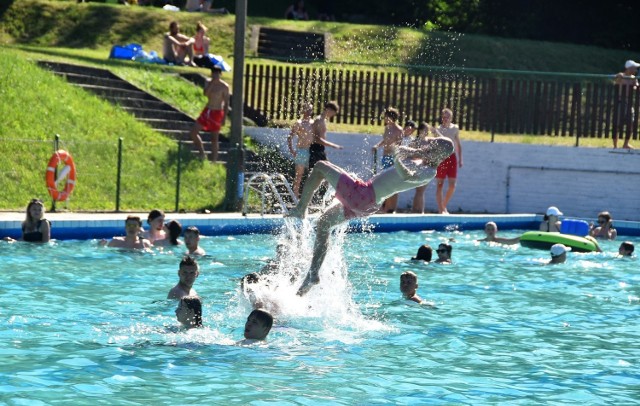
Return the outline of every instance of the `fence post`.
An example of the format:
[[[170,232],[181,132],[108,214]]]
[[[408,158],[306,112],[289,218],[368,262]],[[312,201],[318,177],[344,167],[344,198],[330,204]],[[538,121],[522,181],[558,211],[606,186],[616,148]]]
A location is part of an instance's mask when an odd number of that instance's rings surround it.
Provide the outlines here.
[[[495,138],[495,132],[497,112],[497,90],[498,84],[497,79],[493,78],[490,82],[490,116],[491,124],[490,122],[491,138],[491,143],[493,143]]]
[[[575,83],[573,88],[572,107],[574,109],[575,117],[575,121],[576,141],[575,146],[578,147],[579,145],[579,140],[582,130],[582,116],[581,112],[582,98],[582,88],[580,83]]]
[[[121,181],[122,163],[122,159],[123,139],[121,136],[118,140],[118,145],[117,168],[116,191],[116,207],[115,211],[120,213],[120,199]]]
[[[56,153],[59,148],[59,142],[60,136],[59,134],[55,134],[54,139],[54,154]],[[55,212],[56,210],[56,201],[52,196],[52,205],[50,211],[51,212]],[[54,179],[57,179],[57,168],[58,167],[54,168]]]
[[[181,162],[182,144],[182,140],[178,140],[178,146],[177,169],[176,187],[175,208],[175,213],[179,212],[180,189],[181,179]]]

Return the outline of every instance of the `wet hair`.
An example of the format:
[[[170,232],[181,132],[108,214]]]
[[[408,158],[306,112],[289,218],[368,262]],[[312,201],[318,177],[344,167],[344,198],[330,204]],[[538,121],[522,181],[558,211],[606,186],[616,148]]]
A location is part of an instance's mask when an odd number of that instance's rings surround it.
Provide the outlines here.
[[[130,221],[136,221],[140,227],[141,225],[142,227],[142,222],[140,217],[138,216],[130,215],[126,217],[125,224]]]
[[[603,218],[608,222],[612,220],[612,218],[611,214],[607,211],[603,211],[599,213],[598,214],[598,218],[602,217]]]
[[[385,110],[384,115],[385,117],[389,117],[390,118],[394,121],[397,121],[399,117],[399,111],[396,109],[392,107],[389,107]]]
[[[498,228],[496,223],[492,221],[490,221],[486,223],[484,227],[486,230],[487,226],[491,225],[496,229],[494,230],[498,231]]]
[[[432,254],[433,250],[432,249],[428,244],[423,244],[425,245],[420,246],[415,257],[412,258],[412,260],[420,260],[424,261],[429,262],[432,260]]]
[[[183,235],[189,232],[196,234],[198,237],[200,234],[200,233],[199,229],[195,226],[188,226],[184,231]]]
[[[422,121],[423,122],[420,122],[417,128],[417,129],[419,132],[428,128],[428,124],[426,122]]]
[[[35,205],[39,205],[43,207],[44,210],[44,204],[42,200],[34,198],[30,200],[26,208],[26,212],[25,223],[30,225],[34,223],[34,220],[31,215],[30,212],[31,207]]]
[[[179,265],[179,267],[186,266],[198,266],[198,263],[195,258],[192,257],[188,255],[187,255],[183,257]]]
[[[417,274],[411,271],[405,271],[407,272],[403,272],[400,276],[400,279],[403,279],[403,277],[409,277],[415,281],[417,284],[418,279]]]
[[[177,21],[172,21],[169,26],[170,31],[174,31],[173,30],[178,28],[179,25]]]
[[[147,222],[149,224],[155,219],[159,217],[164,217],[165,215],[165,213],[161,210],[157,209],[153,209],[155,210],[150,211],[148,215]]]
[[[245,285],[257,283],[260,281],[260,276],[257,272],[253,272],[244,276],[241,280],[241,288],[244,289]]]
[[[448,244],[444,243],[440,243],[438,249],[444,248],[447,252],[448,256],[451,257],[452,250],[452,246]]]
[[[202,31],[206,33],[207,31],[207,27],[200,21],[199,20],[196,26],[196,31]]]
[[[324,104],[324,108],[326,109],[330,109],[336,112],[336,114],[339,113],[339,107],[336,101],[329,101]]]
[[[404,128],[409,127],[416,129],[416,124],[415,122],[411,120],[407,120],[405,123]]]
[[[633,254],[635,248],[633,243],[629,241],[625,241],[621,243],[620,247],[624,249],[625,251],[629,251],[629,255]]]
[[[259,320],[263,325],[266,329],[266,336],[272,327],[273,323],[273,316],[267,311],[263,309],[255,309],[250,313],[248,317],[255,316],[257,320]]]
[[[195,327],[202,327],[202,303],[200,298],[196,296],[188,296],[181,299],[181,300],[187,308],[193,310],[195,318],[192,324]]]
[[[182,227],[180,223],[176,220],[172,220],[165,224],[169,231],[169,239],[172,245],[178,245],[178,237],[181,235],[182,231]]]

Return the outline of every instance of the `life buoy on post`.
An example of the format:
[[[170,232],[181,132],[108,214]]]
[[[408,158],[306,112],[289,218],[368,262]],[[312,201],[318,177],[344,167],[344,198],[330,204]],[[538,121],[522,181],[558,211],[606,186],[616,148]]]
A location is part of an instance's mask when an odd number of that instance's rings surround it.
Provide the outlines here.
[[[76,180],[76,171],[74,162],[70,154],[64,150],[57,150],[51,157],[47,165],[46,180],[48,191],[54,201],[66,201],[72,192],[75,186]],[[65,186],[63,190],[58,190],[58,184],[66,178]],[[64,166],[58,175],[56,180],[56,169],[61,162]]]

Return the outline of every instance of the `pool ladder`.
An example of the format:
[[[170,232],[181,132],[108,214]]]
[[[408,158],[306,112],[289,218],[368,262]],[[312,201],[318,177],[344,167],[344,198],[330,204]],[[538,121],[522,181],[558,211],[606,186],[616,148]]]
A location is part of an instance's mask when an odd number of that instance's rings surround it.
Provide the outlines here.
[[[279,173],[269,174],[263,172],[252,174],[245,183],[244,188],[244,201],[242,214],[246,217],[249,206],[250,191],[256,192],[260,198],[261,206],[261,215],[264,215],[267,207],[270,207],[270,213],[276,213],[287,214],[291,208],[298,204],[298,200],[285,176]]]

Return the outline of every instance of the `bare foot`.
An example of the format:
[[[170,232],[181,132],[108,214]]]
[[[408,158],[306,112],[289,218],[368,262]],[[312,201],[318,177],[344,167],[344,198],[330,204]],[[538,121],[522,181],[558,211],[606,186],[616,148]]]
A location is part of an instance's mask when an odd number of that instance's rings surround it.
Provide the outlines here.
[[[284,216],[287,217],[303,219],[305,218],[305,210],[301,210],[298,205],[288,211],[288,213]]]
[[[302,286],[299,289],[297,293],[298,296],[302,296],[306,294],[312,287],[319,283],[319,278],[317,275],[313,276],[310,272],[303,282]]]
[[[621,147],[624,149],[634,149],[634,147],[627,143],[626,143]]]

